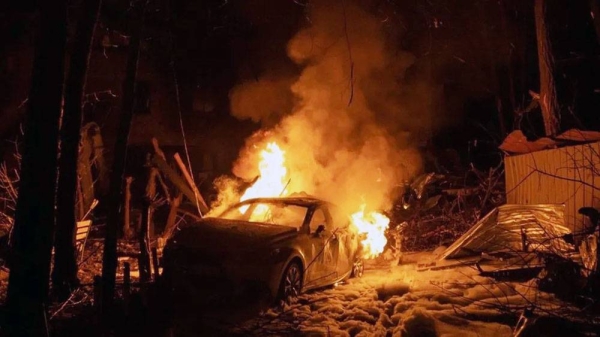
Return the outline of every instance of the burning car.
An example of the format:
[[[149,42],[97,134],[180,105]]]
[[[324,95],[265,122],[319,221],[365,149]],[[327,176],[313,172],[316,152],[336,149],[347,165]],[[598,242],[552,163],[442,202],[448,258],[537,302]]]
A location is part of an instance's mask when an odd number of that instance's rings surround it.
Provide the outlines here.
[[[311,197],[284,197],[280,198],[255,198],[238,203],[227,209],[219,217],[207,217],[192,225],[183,228],[172,237],[165,247],[163,259],[165,275],[176,289],[178,286],[200,288],[211,294],[222,293],[230,295],[242,290],[248,291],[265,290],[271,299],[288,299],[305,291],[334,284],[352,276],[362,277],[363,269],[360,247],[359,235],[350,224],[350,219],[340,213],[333,204]]]

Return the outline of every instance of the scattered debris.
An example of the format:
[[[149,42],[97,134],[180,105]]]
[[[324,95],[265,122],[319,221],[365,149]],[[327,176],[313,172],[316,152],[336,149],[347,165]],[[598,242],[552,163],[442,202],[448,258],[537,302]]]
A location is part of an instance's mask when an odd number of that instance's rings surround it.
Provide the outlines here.
[[[401,192],[401,197],[396,203],[390,215],[391,221],[390,230],[399,231],[403,249],[407,251],[413,251],[429,249],[450,243],[464,233],[485,213],[504,202],[503,170],[499,167],[483,172],[472,166],[463,176],[446,174],[427,173],[417,177],[410,183],[406,183]]]

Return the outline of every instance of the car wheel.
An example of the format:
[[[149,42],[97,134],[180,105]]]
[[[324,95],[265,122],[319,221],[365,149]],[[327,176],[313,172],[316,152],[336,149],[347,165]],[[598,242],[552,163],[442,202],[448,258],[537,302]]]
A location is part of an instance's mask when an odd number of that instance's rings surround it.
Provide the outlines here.
[[[280,290],[280,299],[287,302],[291,299],[297,297],[301,293],[302,287],[302,269],[297,262],[291,262],[287,267],[284,273],[281,281]]]
[[[352,270],[352,277],[359,278],[361,278],[363,275],[364,269],[364,265],[362,259],[358,259],[354,262]]]

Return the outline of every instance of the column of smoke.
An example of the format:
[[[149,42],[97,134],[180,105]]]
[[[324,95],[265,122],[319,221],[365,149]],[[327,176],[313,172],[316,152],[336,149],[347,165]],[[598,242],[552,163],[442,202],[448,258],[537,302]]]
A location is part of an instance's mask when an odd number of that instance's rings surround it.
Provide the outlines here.
[[[336,1],[311,2],[307,13],[310,23],[293,37],[287,45],[288,56],[303,69],[297,78],[282,77],[275,73],[266,74],[259,80],[240,84],[230,93],[232,112],[237,118],[271,122],[276,115],[278,123],[262,130],[248,140],[234,168],[234,175],[249,180],[257,176],[257,154],[264,146],[264,142],[276,140],[286,153],[286,162],[290,176],[289,192],[305,192],[331,201],[339,205],[349,214],[358,210],[360,204],[366,203],[369,209],[387,209],[391,204],[393,188],[420,171],[420,156],[408,140],[412,122],[400,97],[402,76],[413,61],[412,56],[394,49],[398,42],[389,43],[393,37],[384,33],[382,20],[351,1]],[[233,201],[231,184],[221,181],[222,197],[225,204]],[[291,111],[279,111],[292,106]]]

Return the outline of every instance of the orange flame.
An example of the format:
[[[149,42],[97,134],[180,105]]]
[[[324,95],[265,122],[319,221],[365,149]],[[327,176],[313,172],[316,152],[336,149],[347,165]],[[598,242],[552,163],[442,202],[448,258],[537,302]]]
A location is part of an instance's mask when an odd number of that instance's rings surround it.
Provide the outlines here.
[[[266,146],[260,153],[259,171],[260,175],[256,182],[244,192],[239,201],[244,201],[252,198],[263,197],[275,197],[288,195],[287,184],[289,179],[287,167],[285,165],[285,153],[276,142],[269,142]],[[390,220],[383,214],[376,212],[371,212],[365,213],[366,204],[363,204],[359,211],[350,216],[351,222],[359,233],[364,237],[361,242],[363,246],[364,254],[364,258],[374,258],[381,254],[387,242],[387,240],[384,234],[389,225]],[[259,218],[263,216],[268,210],[265,205],[265,209],[256,209],[253,213],[253,217]],[[247,206],[239,209],[242,213],[246,211]]]
[[[265,149],[260,152],[260,156],[259,169],[260,175],[258,179],[252,186],[247,189],[241,197],[239,201],[244,201],[252,198],[263,197],[276,197],[287,193],[286,187],[287,173],[287,169],[285,165],[285,152],[278,146],[276,142],[271,142],[267,144]],[[246,211],[247,207],[241,208],[242,213]],[[258,209],[256,213],[262,213]]]
[[[364,234],[364,238],[361,242],[363,246],[364,254],[363,258],[374,258],[382,253],[387,242],[385,235],[385,231],[389,225],[390,219],[381,213],[375,212],[369,212],[365,215],[365,210],[366,204],[363,204],[358,212],[351,215],[351,221],[360,234]]]

